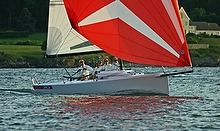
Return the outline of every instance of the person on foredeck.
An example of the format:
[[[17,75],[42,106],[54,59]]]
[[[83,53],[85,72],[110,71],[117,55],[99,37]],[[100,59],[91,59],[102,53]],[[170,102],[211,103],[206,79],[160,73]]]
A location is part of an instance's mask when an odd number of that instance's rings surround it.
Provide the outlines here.
[[[79,67],[77,72],[78,72],[79,77],[78,80],[88,80],[89,79],[92,72],[93,72],[93,68],[88,65],[86,65],[84,60],[80,60],[79,63],[80,63],[80,67]]]

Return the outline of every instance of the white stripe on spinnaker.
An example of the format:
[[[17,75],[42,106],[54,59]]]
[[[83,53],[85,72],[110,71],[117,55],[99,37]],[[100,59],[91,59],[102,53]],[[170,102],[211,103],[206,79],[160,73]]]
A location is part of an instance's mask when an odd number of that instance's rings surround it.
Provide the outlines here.
[[[180,27],[181,27],[179,22],[178,21],[177,17],[173,17],[176,16],[175,11],[175,9],[174,9],[170,0],[162,0],[162,2],[170,17],[177,32],[180,40],[181,40],[182,44],[184,43],[184,39],[183,36],[185,35],[183,35]]]
[[[121,4],[120,0],[117,0],[95,12],[77,24],[80,26],[82,26],[97,23],[110,20],[112,19],[119,18],[126,23],[136,30],[150,39],[165,49],[171,53],[175,56],[179,58],[179,54],[168,44],[155,32],[138,17],[122,3]]]

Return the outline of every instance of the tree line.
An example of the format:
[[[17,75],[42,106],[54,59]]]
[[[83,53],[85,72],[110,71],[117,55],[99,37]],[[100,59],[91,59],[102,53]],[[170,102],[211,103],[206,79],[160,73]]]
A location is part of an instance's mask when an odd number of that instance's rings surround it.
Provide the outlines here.
[[[25,31],[36,32],[45,32],[46,34],[47,28],[48,20],[49,0],[0,0],[0,31],[15,30],[22,31],[27,30]],[[218,23],[219,26],[220,24],[220,12],[219,10],[220,0],[179,0],[179,6],[184,8],[191,19],[191,20],[196,21],[204,21]]]
[[[184,8],[186,12],[192,21],[205,21],[211,23],[217,23],[220,27],[220,10],[219,12],[220,4],[220,0],[178,0],[179,2],[179,6]]]
[[[49,0],[0,0],[0,31],[14,30],[19,31],[42,32],[46,32],[47,28],[49,4]]]

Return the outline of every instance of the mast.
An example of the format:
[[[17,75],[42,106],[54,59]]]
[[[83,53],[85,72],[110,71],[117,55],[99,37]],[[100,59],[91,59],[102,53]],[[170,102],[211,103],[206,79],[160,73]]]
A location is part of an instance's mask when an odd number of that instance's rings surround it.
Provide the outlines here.
[[[119,60],[119,69],[122,70],[123,70],[123,62],[120,58]]]

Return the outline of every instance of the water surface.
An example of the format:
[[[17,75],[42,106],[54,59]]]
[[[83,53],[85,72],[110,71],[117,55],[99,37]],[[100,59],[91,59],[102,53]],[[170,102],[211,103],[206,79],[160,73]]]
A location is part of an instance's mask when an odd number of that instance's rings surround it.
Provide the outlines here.
[[[51,81],[62,80],[63,70],[55,69],[37,69],[33,68],[11,69],[0,69],[0,108],[0,130],[8,131],[21,130],[84,130],[157,130],[196,130],[200,131],[213,130],[220,130],[220,96],[220,68],[194,68],[194,73],[172,76],[169,78],[170,82],[170,96],[147,96],[143,94],[139,95],[127,95],[123,94],[111,95],[52,95],[35,94],[31,89],[31,77],[36,77],[39,82],[44,81]],[[159,69],[157,68],[142,68],[138,71],[148,72],[152,72]]]

